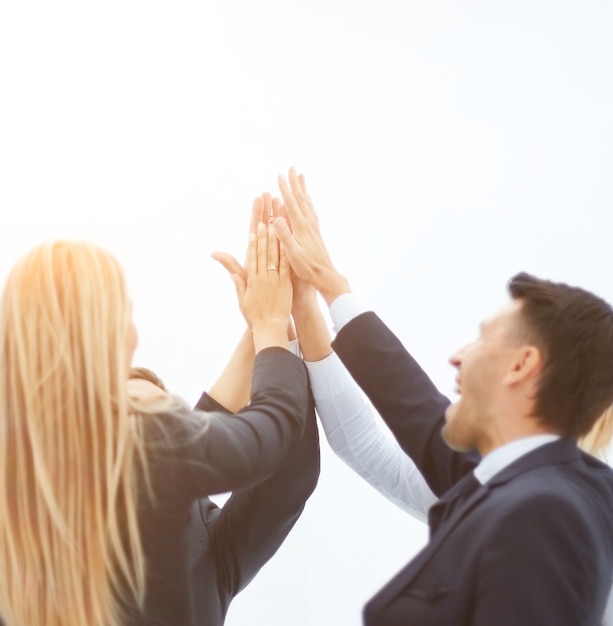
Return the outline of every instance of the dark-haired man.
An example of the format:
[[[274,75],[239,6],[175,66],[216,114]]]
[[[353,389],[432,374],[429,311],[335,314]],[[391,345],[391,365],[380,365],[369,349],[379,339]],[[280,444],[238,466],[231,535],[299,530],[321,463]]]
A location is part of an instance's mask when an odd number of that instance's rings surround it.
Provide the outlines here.
[[[358,308],[345,278],[336,271],[319,232],[317,219],[302,177],[290,169],[289,184],[280,176],[279,184],[293,231],[282,217],[274,223],[295,274],[314,285],[326,301],[338,332],[333,347],[441,500],[429,510],[430,543],[367,604],[363,617],[367,626],[397,626],[416,623],[422,626],[579,626],[598,625],[603,614],[613,575],[613,471],[577,448],[576,439],[587,433],[605,408],[613,402],[613,312],[608,304],[587,291],[519,274],[509,282],[510,302],[481,325],[480,337],[452,356],[460,399],[452,405],[436,389],[428,377],[376,315]]]

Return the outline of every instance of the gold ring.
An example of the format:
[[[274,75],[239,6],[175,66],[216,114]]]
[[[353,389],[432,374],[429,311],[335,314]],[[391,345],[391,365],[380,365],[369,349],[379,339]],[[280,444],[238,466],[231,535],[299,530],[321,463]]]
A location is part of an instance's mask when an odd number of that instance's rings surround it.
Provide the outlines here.
[[[268,264],[267,266],[267,270],[272,270],[277,271],[279,268],[279,266],[274,264]]]

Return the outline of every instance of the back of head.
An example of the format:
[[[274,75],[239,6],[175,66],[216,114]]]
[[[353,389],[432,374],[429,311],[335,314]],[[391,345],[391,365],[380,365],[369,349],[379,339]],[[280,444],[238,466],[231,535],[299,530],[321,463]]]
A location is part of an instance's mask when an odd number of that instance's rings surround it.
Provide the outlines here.
[[[522,315],[528,340],[538,347],[543,357],[543,367],[539,381],[534,407],[534,414],[543,423],[565,437],[578,438],[586,435],[602,414],[613,402],[613,311],[608,303],[588,291],[560,283],[540,279],[525,273],[521,273],[510,279],[509,288],[512,297],[522,301]]]
[[[34,249],[13,268],[4,287],[0,309],[0,510],[0,613],[6,624],[55,625],[70,623],[105,624],[116,622],[119,588],[137,588],[142,577],[134,574],[134,561],[138,565],[141,552],[138,535],[134,530],[135,513],[132,480],[134,435],[128,418],[126,388],[131,308],[120,267],[109,253],[92,244],[73,242],[47,242]]]
[[[151,369],[143,367],[131,367],[129,373],[129,378],[132,380],[143,380],[147,381],[151,383],[163,391],[168,391],[164,383],[160,377],[154,372]]]

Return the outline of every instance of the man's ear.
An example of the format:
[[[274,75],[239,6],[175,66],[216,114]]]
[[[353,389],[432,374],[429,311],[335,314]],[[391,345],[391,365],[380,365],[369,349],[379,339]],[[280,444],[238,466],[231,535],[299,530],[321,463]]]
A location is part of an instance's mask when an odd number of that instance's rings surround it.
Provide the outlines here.
[[[515,357],[511,361],[506,374],[503,379],[503,383],[511,386],[525,381],[531,378],[537,379],[540,375],[542,368],[542,357],[541,352],[537,347],[529,345],[525,345],[517,349]]]

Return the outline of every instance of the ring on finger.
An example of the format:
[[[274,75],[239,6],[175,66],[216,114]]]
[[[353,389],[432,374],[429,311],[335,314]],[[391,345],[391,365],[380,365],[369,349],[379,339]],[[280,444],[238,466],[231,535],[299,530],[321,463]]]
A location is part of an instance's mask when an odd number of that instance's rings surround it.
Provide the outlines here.
[[[274,264],[268,264],[267,266],[267,270],[269,270],[278,271],[279,267],[278,265]]]

